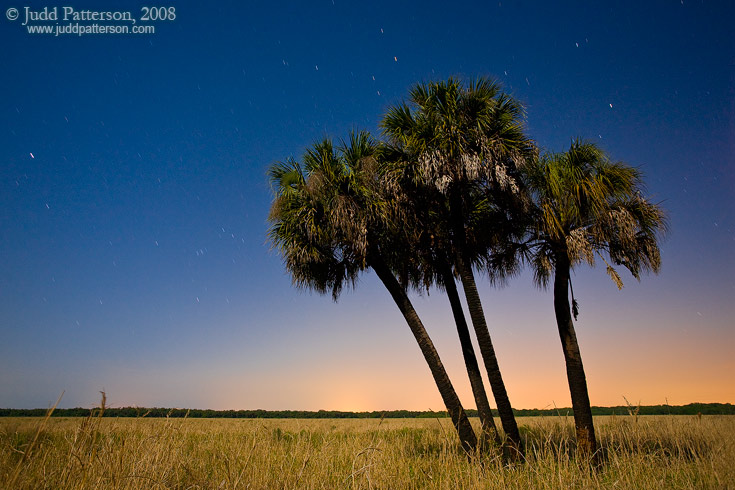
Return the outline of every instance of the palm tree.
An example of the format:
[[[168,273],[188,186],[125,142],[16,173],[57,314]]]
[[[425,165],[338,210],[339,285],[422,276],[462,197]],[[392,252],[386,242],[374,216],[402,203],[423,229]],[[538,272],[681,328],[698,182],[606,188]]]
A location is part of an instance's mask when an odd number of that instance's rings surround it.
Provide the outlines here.
[[[445,203],[438,191],[416,184],[415,167],[408,162],[412,159],[395,146],[385,146],[383,174],[387,190],[396,202],[396,220],[402,232],[400,238],[404,243],[396,244],[396,248],[411,252],[400,256],[392,268],[397,272],[399,281],[406,287],[412,287],[420,292],[424,290],[428,292],[434,286],[446,292],[455,322],[465,364],[481,424],[481,444],[491,441],[496,445],[500,445],[501,441],[490,406],[457,287],[451,259],[447,256],[446,219],[441,219],[448,214],[442,208]]]
[[[442,218],[446,224],[446,234],[449,239],[452,264],[461,281],[473,325],[505,434],[516,447],[520,448],[520,436],[498,364],[474,278],[473,267],[479,265],[492,244],[487,241],[488,237],[503,240],[493,223],[477,218],[483,214],[475,212],[478,205],[493,208],[499,214],[507,213],[508,209],[499,209],[494,204],[497,194],[514,195],[519,193],[517,169],[535,150],[523,131],[521,105],[513,98],[503,93],[495,82],[481,78],[465,87],[457,80],[416,84],[410,91],[410,105],[403,103],[389,109],[382,122],[384,132],[395,146],[411,157],[405,164],[416,166],[417,180],[429,190],[427,196],[440,195],[445,205],[446,214]],[[490,228],[484,229],[473,226],[482,221]],[[514,199],[506,199],[505,204],[512,203]]]
[[[547,154],[525,168],[525,180],[534,201],[534,223],[529,257],[533,266],[536,284],[546,288],[553,272],[554,309],[564,355],[574,414],[578,445],[583,454],[594,455],[597,447],[585,374],[572,318],[577,318],[578,306],[573,297],[570,308],[569,293],[571,287],[570,270],[582,262],[594,266],[596,253],[607,265],[607,272],[617,285],[622,288],[621,278],[610,263],[624,266],[639,280],[641,271],[658,271],[660,266],[658,239],[666,228],[666,219],[661,208],[645,199],[641,193],[643,187],[641,171],[624,164],[611,162],[603,150],[592,144],[574,140],[568,152]],[[609,263],[602,254],[609,256]]]
[[[331,292],[335,301],[345,285],[354,285],[359,274],[369,268],[373,269],[385,286],[407,322],[428,365],[465,450],[473,452],[477,444],[476,436],[436,350],[403,287],[399,283],[389,266],[395,259],[391,239],[390,202],[383,198],[378,169],[381,148],[366,132],[352,133],[349,142],[336,149],[328,139],[306,150],[302,163],[292,160],[272,165],[268,173],[276,194],[268,220],[273,224],[268,235],[282,255],[295,285],[312,289],[322,293]]]

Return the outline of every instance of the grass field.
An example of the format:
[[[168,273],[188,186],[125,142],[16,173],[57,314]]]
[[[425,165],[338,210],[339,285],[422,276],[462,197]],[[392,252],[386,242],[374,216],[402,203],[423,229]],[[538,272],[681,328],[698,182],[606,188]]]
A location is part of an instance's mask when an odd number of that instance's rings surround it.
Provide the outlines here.
[[[735,489],[735,416],[628,416],[595,418],[605,461],[597,470],[575,460],[573,448],[573,423],[570,418],[556,417],[518,418],[526,445],[525,462],[509,464],[493,450],[469,461],[460,450],[449,419],[310,419],[197,419],[51,418],[46,421],[38,418],[0,418],[0,487],[18,489],[199,489],[225,489],[358,488],[395,489],[616,488],[702,488]]]

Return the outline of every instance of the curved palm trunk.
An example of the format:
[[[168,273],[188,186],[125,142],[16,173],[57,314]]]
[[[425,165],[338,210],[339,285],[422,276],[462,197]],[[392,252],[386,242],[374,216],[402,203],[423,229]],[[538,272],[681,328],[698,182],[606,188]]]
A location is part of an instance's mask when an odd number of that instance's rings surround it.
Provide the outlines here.
[[[498,409],[498,413],[507,438],[520,450],[521,442],[518,428],[506,390],[484,315],[479,295],[471,268],[465,267],[463,261],[459,257],[457,264],[471,317],[483,360],[487,371],[490,384]]]
[[[464,359],[482,427],[481,440],[493,440],[496,444],[501,445],[500,437],[495,425],[492,413],[484,386],[478,362],[472,343],[469,331],[454,278],[450,271],[449,266],[445,264],[442,271],[442,278],[450,303],[458,333]]]
[[[432,373],[435,382],[459,436],[463,448],[470,453],[477,448],[477,438],[436,350],[430,338],[404,290],[388,267],[378,255],[371,254],[368,263],[375,271],[393,298],[409,326]]]
[[[456,248],[456,267],[460,277],[468,307],[480,350],[501,421],[506,436],[518,451],[522,450],[520,435],[504,383],[486,322],[481,302],[471,266],[464,256],[465,250],[465,232],[462,217],[462,199],[456,190],[451,196],[451,216]]]
[[[570,266],[566,251],[557,254],[554,279],[554,306],[556,319],[565,359],[568,382],[570,390],[574,415],[578,447],[586,456],[595,455],[597,447],[585,374],[574,327],[568,297],[570,272]]]

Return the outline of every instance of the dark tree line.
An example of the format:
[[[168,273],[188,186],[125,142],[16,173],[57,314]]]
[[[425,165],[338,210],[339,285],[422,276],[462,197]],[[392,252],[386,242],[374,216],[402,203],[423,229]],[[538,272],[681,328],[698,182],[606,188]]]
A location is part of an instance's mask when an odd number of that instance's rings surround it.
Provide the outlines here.
[[[239,410],[180,409],[160,408],[123,407],[121,408],[105,408],[104,417],[159,418],[222,418],[245,419],[369,419],[448,418],[447,412],[397,410],[391,411],[353,412],[343,411]],[[590,407],[594,416],[616,415],[625,416],[634,411],[641,415],[735,415],[735,405],[719,403],[693,403],[681,406],[659,405],[633,407],[625,406],[603,407]],[[539,416],[572,416],[572,408],[558,408],[556,409],[513,409],[514,415],[518,417]],[[0,408],[0,417],[44,417],[48,409],[22,409]],[[99,409],[76,408],[56,409],[52,417],[86,417]],[[469,409],[465,412],[471,417],[478,416],[477,410]],[[492,414],[497,417],[497,410]]]

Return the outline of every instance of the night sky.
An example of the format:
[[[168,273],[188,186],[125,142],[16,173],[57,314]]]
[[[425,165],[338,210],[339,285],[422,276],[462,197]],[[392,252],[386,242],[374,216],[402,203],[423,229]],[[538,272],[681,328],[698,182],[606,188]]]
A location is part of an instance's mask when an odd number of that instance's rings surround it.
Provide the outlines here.
[[[572,280],[581,311],[576,325],[593,405],[646,404],[735,401],[735,46],[733,1],[485,2],[350,2],[345,0],[302,2],[199,2],[174,0],[175,20],[154,22],[154,35],[31,35],[22,24],[24,7],[128,10],[139,18],[141,5],[134,2],[23,3],[7,1],[0,19],[0,398],[0,407],[47,407],[65,389],[61,407],[93,406],[104,389],[110,404],[225,409],[443,409],[441,399],[407,325],[373,273],[365,274],[355,291],[346,291],[338,301],[292,288],[280,258],[267,241],[267,216],[272,197],[265,170],[271,163],[300,156],[308,145],[326,136],[344,138],[352,128],[374,131],[387,108],[405,98],[412,83],[450,77],[493,76],[527,107],[528,133],[543,150],[564,151],[574,136],[597,142],[613,157],[643,169],[649,195],[667,210],[672,228],[662,245],[662,272],[637,281],[626,272],[621,292],[605,274],[604,266],[578,268]],[[481,295],[512,404],[519,408],[571,406],[550,292],[535,290],[527,273],[500,290],[481,282]],[[417,309],[435,342],[466,407],[474,406],[447,300],[441,293],[416,298]],[[4,13],[16,7],[22,16],[13,22]]]

